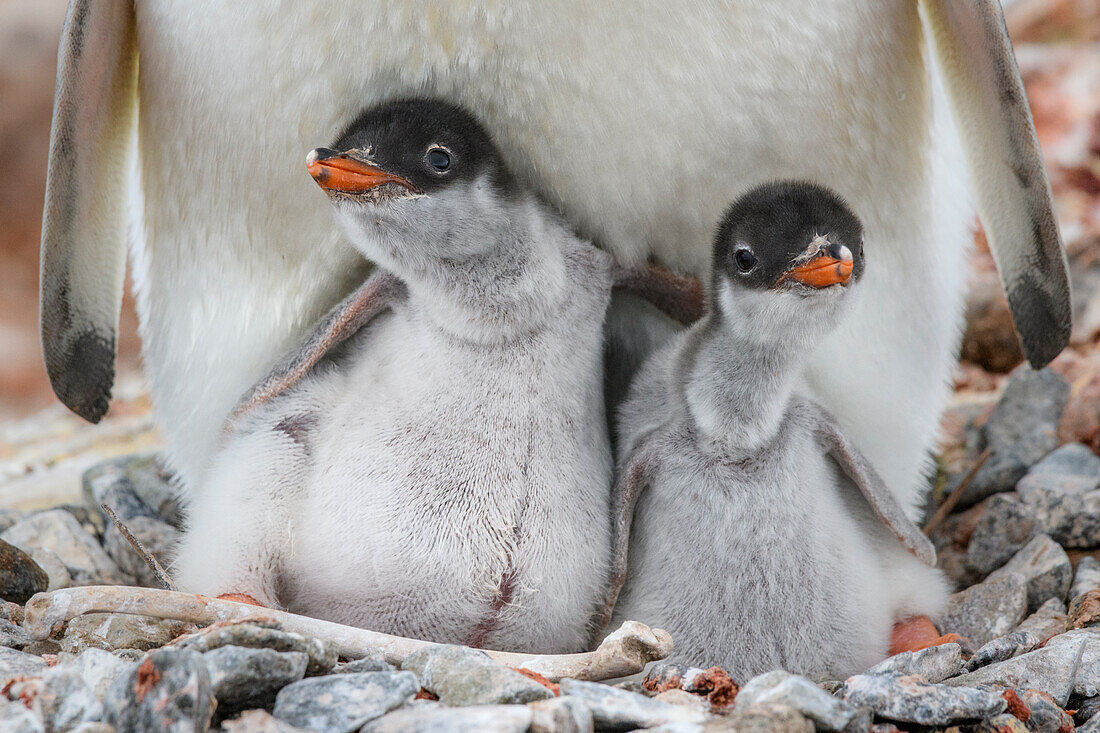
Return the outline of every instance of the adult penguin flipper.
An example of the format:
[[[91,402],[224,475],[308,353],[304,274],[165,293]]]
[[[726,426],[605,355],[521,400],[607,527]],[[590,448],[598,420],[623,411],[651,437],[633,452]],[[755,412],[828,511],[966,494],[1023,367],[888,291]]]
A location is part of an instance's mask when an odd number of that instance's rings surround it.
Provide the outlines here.
[[[258,406],[268,402],[300,382],[321,359],[369,323],[377,316],[391,309],[394,303],[406,296],[406,287],[395,275],[380,269],[376,269],[362,285],[329,311],[310,333],[304,338],[297,348],[277,363],[264,379],[259,382],[242,398],[230,419],[232,421]]]
[[[107,412],[114,377],[118,321],[123,290],[126,250],[126,207],[136,127],[137,54],[133,3],[126,1],[70,0],[60,44],[42,230],[40,289],[40,329],[47,372],[56,395],[70,410],[95,423]]]
[[[1071,308],[1066,258],[1053,212],[1052,197],[1030,111],[999,0],[920,0],[923,13],[963,145],[980,215],[1027,359],[1037,369],[1049,363],[1068,343],[1071,327]]]
[[[810,402],[802,401],[792,406],[793,410],[806,416],[825,449],[860,492],[877,517],[914,556],[930,566],[936,566],[936,554],[934,546],[915,524],[906,516],[903,508],[878,473],[845,435],[831,416],[820,407]]]

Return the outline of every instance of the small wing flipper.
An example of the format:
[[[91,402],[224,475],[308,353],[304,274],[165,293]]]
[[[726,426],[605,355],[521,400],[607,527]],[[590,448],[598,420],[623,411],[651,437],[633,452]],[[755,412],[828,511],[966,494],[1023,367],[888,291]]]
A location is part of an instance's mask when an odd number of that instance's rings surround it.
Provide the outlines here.
[[[366,282],[331,310],[326,315],[296,349],[275,365],[269,374],[254,387],[241,401],[233,414],[234,419],[290,389],[304,378],[314,366],[330,352],[371,322],[375,317],[391,308],[394,303],[404,298],[406,293],[405,286],[395,275],[377,268]]]
[[[648,301],[667,315],[685,326],[690,325],[701,317],[705,309],[705,297],[702,285],[697,278],[679,275],[667,269],[653,265],[638,267],[629,267],[617,265],[613,268],[614,287],[636,295]]]
[[[1051,192],[1033,122],[999,0],[922,0],[921,4],[963,146],[979,212],[1027,359],[1037,369],[1049,363],[1068,343],[1071,327],[1071,306],[1066,257],[1054,215]]]
[[[809,402],[802,402],[795,409],[808,414],[817,434],[829,453],[858,489],[877,517],[915,557],[933,567],[936,563],[936,554],[934,546],[915,524],[906,516],[903,509],[878,473],[843,433],[832,417],[819,407]]]
[[[131,1],[70,0],[61,40],[51,133],[41,248],[40,302],[40,328],[47,373],[58,399],[83,418],[95,423],[107,412],[114,378],[118,321],[122,298],[126,248],[126,204],[135,143],[137,58],[134,9]]]

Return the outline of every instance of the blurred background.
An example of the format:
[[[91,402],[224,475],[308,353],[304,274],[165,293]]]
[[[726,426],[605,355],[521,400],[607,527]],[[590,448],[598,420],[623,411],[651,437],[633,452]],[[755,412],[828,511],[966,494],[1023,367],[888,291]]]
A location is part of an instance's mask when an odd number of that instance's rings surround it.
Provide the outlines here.
[[[1059,217],[1073,268],[1076,318],[1073,350],[1059,359],[1058,366],[1075,384],[1075,390],[1091,390],[1100,397],[1100,356],[1093,360],[1092,347],[1100,331],[1100,115],[1100,0],[1011,0],[1006,3],[1010,33],[1014,40],[1055,191]],[[37,279],[39,238],[57,46],[66,3],[62,0],[0,0],[0,427],[45,409],[62,410],[52,396],[42,365],[37,332]],[[960,400],[983,402],[1021,358],[993,266],[978,231],[968,326],[957,383]],[[122,392],[139,392],[140,359],[133,304],[129,297],[123,305],[119,367]],[[1078,439],[1095,440],[1100,416],[1090,414],[1075,428]]]

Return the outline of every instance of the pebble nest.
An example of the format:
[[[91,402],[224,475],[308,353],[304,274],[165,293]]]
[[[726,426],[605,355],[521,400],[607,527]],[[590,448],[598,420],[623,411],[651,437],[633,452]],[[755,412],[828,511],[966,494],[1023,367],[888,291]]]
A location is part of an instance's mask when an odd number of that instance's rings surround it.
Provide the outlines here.
[[[816,681],[780,670],[738,681],[722,670],[654,662],[643,675],[610,684],[565,679],[560,684],[499,664],[480,651],[458,646],[436,646],[411,655],[398,668],[378,658],[343,661],[328,643],[284,630],[272,621],[244,621],[199,628],[186,623],[121,614],[90,614],[73,619],[44,641],[33,641],[22,627],[24,605],[34,593],[83,584],[157,585],[156,578],[100,507],[106,503],[153,554],[167,559],[179,533],[182,511],[154,455],[119,458],[96,465],[83,475],[83,502],[32,512],[0,511],[0,732],[222,731],[534,731],[876,731],[1100,731],[1100,546],[1100,459],[1083,443],[1058,444],[1057,431],[1071,388],[1051,370],[1014,372],[992,412],[965,425],[965,460],[939,478],[941,500],[930,530],[942,567],[961,587],[938,622],[940,632],[964,636],[962,641],[898,655],[846,680]]]

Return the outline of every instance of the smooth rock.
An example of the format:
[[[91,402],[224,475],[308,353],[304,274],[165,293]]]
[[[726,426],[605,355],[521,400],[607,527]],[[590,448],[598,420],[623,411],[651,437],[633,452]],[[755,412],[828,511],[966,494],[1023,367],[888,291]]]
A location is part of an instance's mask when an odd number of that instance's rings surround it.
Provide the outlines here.
[[[1017,573],[1025,579],[1027,585],[1028,613],[1034,612],[1049,599],[1054,598],[1064,602],[1071,584],[1073,571],[1070,561],[1064,549],[1047,536],[1041,534],[1034,537],[1001,568],[993,572],[987,581],[1011,573]]]
[[[1071,644],[1052,644],[1053,638],[1046,646],[1008,660],[983,667],[964,675],[946,680],[943,684],[962,687],[991,686],[1019,689],[1034,689],[1048,694],[1060,705],[1064,706],[1073,688],[1077,669],[1085,647],[1083,639]]]
[[[26,517],[25,512],[12,509],[0,508],[0,534]]]
[[[523,733],[528,730],[532,720],[532,711],[524,705],[486,705],[482,706],[460,708],[438,707],[404,709],[391,712],[364,727],[362,733]]]
[[[702,729],[707,733],[724,733],[728,731],[732,733],[812,733],[815,729],[814,724],[795,710],[787,706],[778,704],[758,704],[752,706],[736,707],[730,715],[707,724]]]
[[[76,670],[62,668],[52,668],[45,671],[40,678],[30,678],[17,682],[10,687],[8,693],[12,699],[29,700],[31,709],[43,724],[47,733],[57,733],[69,731],[82,723],[98,721],[103,715],[102,706],[92,690]]]
[[[1037,491],[1059,494],[1081,494],[1100,489],[1100,458],[1085,445],[1078,443],[1069,443],[1052,452],[1029,470],[1016,486],[1016,490],[1026,502]]]
[[[110,687],[103,701],[105,719],[122,733],[130,731],[169,731],[173,733],[205,731],[209,726],[216,702],[202,655],[192,650],[176,649],[159,649],[149,653],[131,672],[117,678]]]
[[[63,651],[78,654],[88,648],[97,648],[109,651],[120,649],[131,649],[148,650],[161,647],[182,634],[192,631],[194,626],[181,621],[158,619],[130,614],[114,613],[97,613],[80,616],[70,621],[60,642]]]
[[[1017,628],[1016,632],[1030,632],[1040,639],[1040,644],[1052,637],[1065,632],[1068,627],[1068,621],[1065,604],[1058,600],[1051,598],[1034,613],[1023,620]]]
[[[33,594],[46,591],[49,584],[49,576],[26,552],[0,539],[0,599],[24,605]]]
[[[223,722],[222,727],[225,733],[297,733],[303,730],[277,719],[265,710],[250,710],[242,713],[237,718]]]
[[[926,682],[937,683],[949,677],[959,674],[963,670],[962,650],[960,645],[956,643],[938,645],[914,652],[905,652],[890,657],[869,669],[864,674],[885,674],[901,676],[916,675]]]
[[[416,676],[408,672],[369,672],[308,678],[286,686],[277,694],[273,712],[274,717],[297,727],[333,733],[350,733],[408,701],[420,688]]]
[[[532,714],[530,728],[530,733],[592,733],[594,726],[592,713],[584,703],[574,697],[562,696],[527,704]]]
[[[783,671],[774,671],[753,677],[739,692],[735,707],[750,706],[761,703],[776,703],[790,707],[814,722],[818,730],[841,731],[858,715],[858,709],[841,699],[828,694],[809,679]]]
[[[428,647],[416,652],[405,659],[401,669],[415,673],[421,686],[438,696],[440,701],[451,706],[524,703],[553,697],[553,692],[543,685],[494,661],[484,652],[460,646],[446,645]]]
[[[67,567],[58,555],[50,550],[43,548],[34,548],[30,550],[29,555],[35,562],[41,568],[47,573],[48,581],[47,592],[73,586],[73,580]]]
[[[35,714],[21,703],[0,698],[0,733],[45,733],[44,725]]]
[[[961,509],[970,506],[995,493],[1012,490],[1029,469],[1058,447],[1057,427],[1069,396],[1070,388],[1065,379],[1048,368],[1036,371],[1025,364],[1013,371],[997,404],[981,431],[991,456],[973,478],[960,499]]]
[[[965,565],[980,577],[984,577],[1010,560],[1038,532],[1042,531],[1033,505],[1025,505],[1016,494],[1002,493],[991,497],[985,504],[985,510],[978,519],[967,547]]]
[[[41,657],[4,647],[0,647],[0,685],[14,677],[23,676],[38,676],[47,668],[47,664]]]
[[[1015,573],[1007,573],[997,578],[990,579],[950,596],[945,610],[940,619],[941,631],[955,633],[967,638],[974,645],[980,647],[994,638],[1009,633],[1023,620],[1027,609],[1027,587],[1024,577]]]
[[[1027,722],[1027,729],[1035,733],[1061,733],[1061,731],[1072,731],[1074,727],[1073,719],[1062,707],[1058,705],[1047,695],[1037,690],[1023,690],[1018,693],[1023,703],[1027,705],[1030,711],[1030,716]]]
[[[966,671],[972,671],[979,668],[1019,656],[1035,649],[1043,641],[1031,631],[1016,631],[1006,635],[995,638],[977,650],[972,657],[965,665]],[[937,682],[954,675],[946,675]]]
[[[308,656],[307,676],[326,674],[333,670],[337,660],[336,647],[331,643],[282,630],[273,622],[258,622],[253,621],[203,629],[196,633],[180,638],[175,642],[176,646],[207,652],[223,646],[234,646],[252,648],[265,648],[280,652],[302,652]]]
[[[915,676],[857,675],[847,679],[840,695],[852,705],[870,707],[877,715],[891,720],[926,725],[946,725],[960,721],[985,719],[1005,710],[1007,703],[994,691],[942,684],[929,684]]]
[[[136,668],[136,662],[124,660],[109,652],[98,648],[88,648],[73,659],[72,664],[91,688],[97,699],[102,700],[110,687],[116,679],[123,675],[128,674]]]
[[[596,683],[565,679],[560,682],[561,695],[572,697],[582,702],[592,715],[596,729],[630,730],[634,728],[650,728],[660,725],[680,723],[697,723],[705,721],[709,716],[697,710],[682,706],[665,704],[639,694]]]
[[[44,548],[52,551],[65,563],[74,585],[115,584],[126,584],[127,579],[94,538],[83,528],[72,514],[62,509],[53,509],[35,514],[18,523],[0,535],[0,539],[10,543],[29,553],[35,548]]]
[[[310,658],[302,652],[279,652],[269,649],[256,649],[233,646],[223,646],[203,654],[220,713],[250,708],[268,707],[273,704],[278,691],[288,684],[303,679]]]

